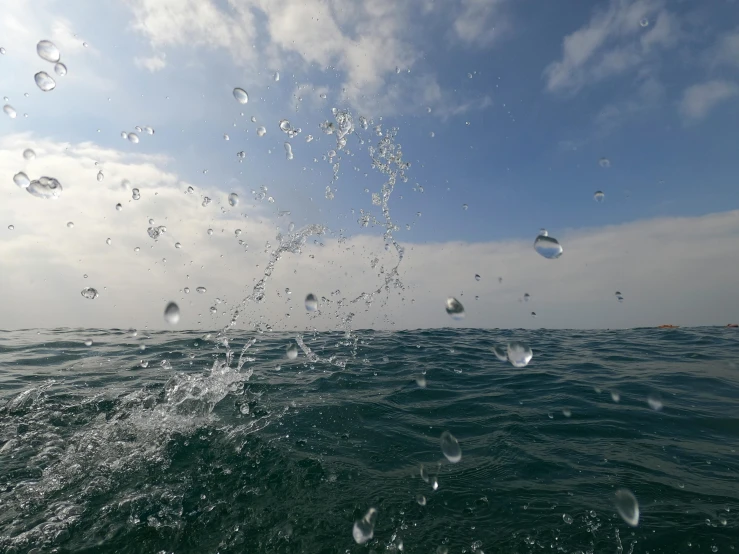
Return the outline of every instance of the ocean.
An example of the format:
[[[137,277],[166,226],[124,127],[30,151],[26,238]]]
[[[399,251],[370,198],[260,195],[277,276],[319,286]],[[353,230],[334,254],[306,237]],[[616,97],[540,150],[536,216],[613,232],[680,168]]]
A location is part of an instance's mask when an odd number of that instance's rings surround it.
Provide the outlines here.
[[[229,331],[227,346],[217,334],[89,329],[0,332],[0,552],[244,553],[602,553],[732,552],[739,549],[739,330],[720,328],[600,331],[439,329],[417,331],[290,334]],[[523,369],[497,359],[492,347],[521,341],[533,348],[533,360]],[[638,525],[630,526],[616,507],[616,490],[629,490],[639,503]],[[441,436],[447,431],[457,439],[462,459],[442,453]]]

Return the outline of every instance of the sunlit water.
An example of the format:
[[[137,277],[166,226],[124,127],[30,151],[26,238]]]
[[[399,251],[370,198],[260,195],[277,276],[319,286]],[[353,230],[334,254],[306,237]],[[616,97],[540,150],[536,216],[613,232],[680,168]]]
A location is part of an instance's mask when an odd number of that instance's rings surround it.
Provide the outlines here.
[[[231,332],[228,349],[202,333],[95,330],[1,332],[0,336],[0,552],[388,552],[448,553],[621,552],[733,552],[739,546],[739,421],[736,408],[739,395],[739,337],[735,329],[707,328],[592,332],[447,330],[404,332],[357,331],[354,354],[344,333],[295,334]],[[533,345],[534,357],[523,369],[498,360],[503,345],[513,342]],[[638,500],[638,526],[628,496],[616,494],[624,488]],[[347,356],[344,369],[331,362],[333,356]],[[375,509],[370,526],[361,523]]]

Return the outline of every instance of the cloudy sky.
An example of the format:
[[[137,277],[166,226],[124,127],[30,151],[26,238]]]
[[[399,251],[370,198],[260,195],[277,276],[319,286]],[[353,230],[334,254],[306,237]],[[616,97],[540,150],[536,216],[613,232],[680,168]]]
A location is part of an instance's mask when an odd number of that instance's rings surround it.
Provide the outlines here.
[[[245,301],[237,326],[288,329],[355,327],[406,328],[450,326],[607,328],[658,325],[723,325],[738,321],[739,199],[736,129],[739,122],[739,7],[735,1],[627,0],[548,2],[501,0],[222,0],[125,0],[78,4],[51,0],[21,1],[8,4],[0,15],[0,94],[8,107],[0,116],[0,328],[67,327],[168,328],[162,314],[168,301],[178,302],[182,315],[178,328],[212,329],[224,325],[254,288],[280,245],[312,224],[326,227],[279,257],[267,281],[263,302]],[[406,252],[394,278],[398,252],[383,236],[386,226],[378,199],[389,176],[372,165],[371,150],[395,127],[394,150],[408,164],[388,201],[394,238]],[[57,178],[64,188],[58,199],[37,198],[13,182],[18,172]],[[332,108],[351,111],[355,128],[344,143],[320,128],[328,120],[339,126]],[[540,227],[561,242],[565,253],[557,260],[544,259],[532,247]],[[64,77],[36,53],[42,39],[54,42],[68,71]],[[447,296],[457,297],[467,309],[464,321],[453,321],[443,309]],[[45,70],[57,85],[44,93],[33,79]],[[319,297],[319,312],[307,314],[303,300],[309,292]],[[233,98],[235,86],[249,92],[245,105]],[[158,240],[148,237],[147,228],[166,226]],[[85,286],[99,290],[94,301],[80,295]],[[120,136],[132,131],[140,137],[137,144]],[[606,194],[602,204],[592,198],[598,189]],[[233,207],[227,197],[234,191],[240,201]],[[279,128],[286,119],[294,137]]]

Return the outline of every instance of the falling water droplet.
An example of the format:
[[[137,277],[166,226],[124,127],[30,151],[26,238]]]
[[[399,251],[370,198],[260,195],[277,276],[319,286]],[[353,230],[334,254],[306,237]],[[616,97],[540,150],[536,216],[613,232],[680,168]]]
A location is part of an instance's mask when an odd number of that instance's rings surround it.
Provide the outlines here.
[[[507,346],[507,357],[509,361],[514,367],[521,368],[526,367],[533,357],[533,353],[530,347],[520,342],[509,342]]]
[[[180,249],[181,248],[181,244],[180,242],[176,242],[175,245],[174,245],[176,249]]]
[[[11,225],[8,225],[8,230],[12,231],[12,230],[16,229],[15,228],[13,224],[9,224]]]
[[[661,397],[658,393],[652,393],[647,397],[647,401],[649,406],[652,410],[659,411],[663,409],[663,403]]]
[[[427,501],[424,495],[419,494],[416,498],[417,503],[421,506],[425,506],[427,502]]]
[[[166,307],[164,311],[164,318],[166,322],[172,325],[176,325],[180,319],[180,311],[178,305],[174,302],[170,302]]]
[[[573,523],[573,519],[570,515],[566,514],[563,514],[563,519],[566,524],[568,524],[568,525]]]
[[[600,158],[598,164],[599,162],[600,167],[604,168],[608,168],[612,165],[609,159],[605,157],[601,157],[603,158]]]
[[[259,126],[261,127],[258,127],[256,132],[259,137],[263,137],[266,133],[267,131],[265,127],[263,126]]]
[[[529,293],[525,293],[523,297],[524,301],[527,302],[530,300],[530,295]]]
[[[458,463],[462,457],[461,449],[457,440],[450,432],[444,431],[441,436],[441,446],[442,452],[449,462],[454,463]]]
[[[209,228],[207,231],[208,236],[209,235],[213,235],[213,229]]]
[[[207,291],[206,287],[200,286],[196,288],[196,292],[203,294],[207,292]]]
[[[427,381],[425,375],[421,374],[417,376],[416,376],[415,380],[417,384],[420,388],[426,388],[427,384]]]
[[[60,53],[58,49],[51,41],[46,40],[42,40],[37,43],[37,52],[40,57],[46,61],[52,63],[57,63],[60,59]]]
[[[132,188],[132,199],[135,200],[139,200],[140,198],[140,192],[138,188],[134,188],[133,190]]]
[[[12,119],[16,118],[17,114],[16,110],[11,106],[7,104],[3,106],[3,111]]]
[[[42,71],[35,74],[34,78],[37,85],[42,91],[46,92],[50,91],[54,89],[56,85],[54,79],[45,72]]]
[[[59,76],[65,76],[67,73],[67,68],[65,64],[60,62],[55,64],[54,68],[54,72]]]
[[[480,281],[481,277],[479,274],[475,274],[475,279],[476,281]]]
[[[67,222],[66,226],[71,229],[72,228],[74,228],[74,222],[70,221],[68,222]]]
[[[456,298],[450,297],[446,301],[446,305],[445,307],[446,311],[452,318],[456,320],[462,320],[465,316],[465,311],[463,305]]]
[[[274,74],[274,80],[275,82],[279,82],[280,78],[280,74],[279,71],[276,71]]]
[[[467,204],[463,204],[462,207],[463,210],[466,211],[468,210],[468,206]]]
[[[91,339],[87,339],[84,341],[84,345],[88,347],[92,346],[93,342]]]
[[[507,349],[501,346],[493,346],[492,350],[494,354],[499,361],[505,362],[508,360]]]
[[[287,347],[286,351],[286,355],[289,360],[293,360],[297,358],[298,356],[298,349],[296,343],[292,343]]]
[[[377,510],[371,507],[361,520],[357,520],[354,524],[352,532],[352,536],[357,544],[364,544],[373,538],[374,532],[374,528],[377,514]]]
[[[289,134],[291,130],[291,125],[288,119],[283,119],[279,121],[279,126],[282,131]]]
[[[233,95],[236,100],[240,103],[245,105],[248,101],[248,95],[246,91],[240,88],[234,88],[233,91]]]
[[[548,259],[557,259],[562,255],[563,249],[559,242],[555,238],[540,234],[536,239],[534,245],[535,250],[542,256]]]
[[[594,193],[594,200],[599,203],[602,203],[604,200],[605,194],[601,191],[599,190]]]
[[[241,235],[242,231],[241,229],[236,229],[234,232],[235,236],[237,237]]]
[[[6,53],[6,49],[4,47],[0,47],[0,53],[1,55],[5,55]]]
[[[284,145],[285,150],[286,154],[286,159],[291,160],[293,159],[293,154],[291,146],[289,142],[285,142]]]
[[[20,173],[15,174],[13,178],[14,183],[18,186],[22,188],[27,188],[30,184],[30,180],[27,175],[23,172],[18,172]]]
[[[537,316],[536,312],[533,312],[532,310],[531,315],[534,318],[538,317]]]
[[[97,290],[91,287],[85,287],[81,292],[81,294],[84,298],[94,300],[92,299],[96,299],[99,295]]]
[[[639,22],[641,27],[645,27],[649,26],[649,20],[646,18],[642,18]]]
[[[306,296],[305,301],[305,307],[308,312],[313,312],[317,311],[318,307],[318,300],[314,294],[311,293]]]
[[[25,149],[23,152],[23,158],[27,160],[31,160],[35,158],[36,156],[35,151],[29,148],[30,149]]]
[[[117,203],[115,206],[115,209],[118,211],[122,211],[123,207],[121,203]]]
[[[631,526],[634,527],[638,526],[639,518],[640,514],[637,500],[633,494],[629,490],[623,489],[618,489],[615,494],[615,506],[619,514],[626,523]]]
[[[43,176],[38,179],[31,182],[26,189],[26,191],[34,196],[46,199],[58,199],[63,191],[62,186],[57,179],[49,177]]]
[[[102,182],[104,179],[104,174],[101,169],[97,174],[96,178],[98,182]]]
[[[155,132],[153,128],[149,126],[145,126],[144,129],[145,132],[150,135],[153,135]]]
[[[106,240],[106,244],[111,246],[112,242],[111,238],[107,238]]]
[[[228,199],[228,203],[233,207],[234,207],[239,204],[239,199],[238,195],[234,192],[233,192],[229,194]]]
[[[244,160],[246,155],[244,151],[240,151],[238,152],[237,153],[237,158],[240,160],[238,161],[242,161]]]

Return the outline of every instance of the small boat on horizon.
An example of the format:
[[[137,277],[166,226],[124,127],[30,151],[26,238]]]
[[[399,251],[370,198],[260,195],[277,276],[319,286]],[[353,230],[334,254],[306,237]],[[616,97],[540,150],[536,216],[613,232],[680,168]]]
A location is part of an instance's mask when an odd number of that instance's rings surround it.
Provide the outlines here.
[[[669,324],[664,324],[657,327],[660,329],[672,329],[679,328],[679,326],[677,326]]]

